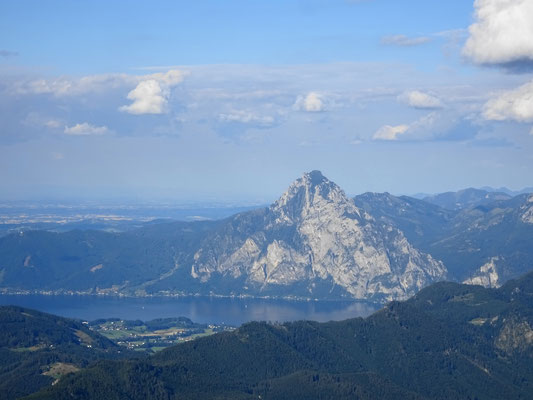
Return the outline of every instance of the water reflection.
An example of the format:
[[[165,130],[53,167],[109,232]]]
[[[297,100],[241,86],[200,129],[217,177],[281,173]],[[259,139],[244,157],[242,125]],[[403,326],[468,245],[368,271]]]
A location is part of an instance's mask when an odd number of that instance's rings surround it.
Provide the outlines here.
[[[32,308],[42,311],[63,316],[88,320],[116,317],[126,319],[136,319],[147,320],[157,318],[185,316],[196,322],[203,323],[223,323],[236,326],[249,321],[276,321],[281,322],[307,319],[321,322],[367,316],[376,310],[378,306],[369,303],[341,301],[337,302],[295,301],[279,300],[200,297],[170,298],[123,298],[86,296],[0,295],[0,304],[4,305],[11,304]]]

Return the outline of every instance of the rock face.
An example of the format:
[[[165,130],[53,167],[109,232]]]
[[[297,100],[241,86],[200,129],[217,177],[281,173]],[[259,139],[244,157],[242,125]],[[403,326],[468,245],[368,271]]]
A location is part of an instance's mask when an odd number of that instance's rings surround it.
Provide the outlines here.
[[[497,264],[500,260],[500,257],[492,257],[488,262],[483,265],[469,278],[462,282],[465,284],[480,285],[488,288],[497,288],[501,286],[500,278],[498,273]]]
[[[533,195],[530,195],[527,200],[525,204],[520,208],[523,212],[521,218],[522,221],[527,224],[533,224]]]
[[[446,278],[447,270],[443,264],[413,247],[400,230],[383,222],[379,222],[356,205],[337,185],[326,178],[318,171],[312,171],[294,182],[280,198],[268,208],[256,212],[237,215],[205,240],[200,249],[196,252],[190,274],[194,278],[205,283],[231,280],[241,282],[244,293],[308,297],[355,298],[387,301],[407,298],[428,284]]]

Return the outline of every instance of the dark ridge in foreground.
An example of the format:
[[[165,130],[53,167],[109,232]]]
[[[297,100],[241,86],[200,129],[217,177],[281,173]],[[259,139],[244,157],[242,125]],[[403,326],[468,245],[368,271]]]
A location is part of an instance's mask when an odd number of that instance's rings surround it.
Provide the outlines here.
[[[256,322],[247,324],[233,332],[219,334],[170,348],[146,359],[134,361],[102,361],[91,367],[63,378],[57,384],[29,397],[37,399],[355,399],[531,399],[533,389],[533,272],[518,280],[510,281],[498,290],[452,283],[436,283],[405,302],[393,302],[366,319],[359,318],[338,322],[320,323],[304,321],[276,325]]]
[[[64,374],[76,371],[88,366],[90,362],[103,359],[131,358],[135,354],[121,347],[99,334],[91,330],[82,322],[16,306],[1,306],[0,311],[0,399],[13,399],[30,394],[42,388],[50,385]]]

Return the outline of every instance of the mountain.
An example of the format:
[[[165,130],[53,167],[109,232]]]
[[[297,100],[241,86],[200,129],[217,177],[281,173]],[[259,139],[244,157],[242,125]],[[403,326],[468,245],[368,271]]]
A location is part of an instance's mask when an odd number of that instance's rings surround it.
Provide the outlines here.
[[[486,204],[500,200],[509,200],[514,196],[501,192],[495,192],[472,188],[468,188],[457,192],[448,192],[430,196],[423,198],[423,200],[449,210],[458,210],[477,206]]]
[[[62,378],[58,384],[28,398],[35,399],[186,399],[364,399],[529,399],[533,389],[533,272],[519,279],[509,282],[498,290],[446,282],[436,283],[405,302],[393,302],[366,319],[358,318],[339,322],[319,323],[304,321],[283,324],[249,323],[230,333],[222,333],[167,349],[149,358],[137,361],[101,362],[78,373]]]
[[[520,190],[511,190],[505,187],[495,188],[494,188],[486,186],[484,187],[479,188],[488,192],[501,192],[509,195],[513,197],[518,195],[525,194],[533,193],[533,187],[526,187]]]
[[[237,288],[240,292],[308,297],[349,297],[358,299],[387,300],[406,298],[431,282],[445,278],[446,270],[443,264],[412,246],[401,231],[391,225],[377,221],[370,215],[357,207],[336,184],[327,179],[318,171],[312,171],[294,182],[280,198],[268,208],[252,213],[238,215],[208,234],[199,250],[195,253],[191,271],[193,277],[203,283],[227,281],[231,283],[239,282],[244,290]]]
[[[437,241],[424,248],[437,258],[443,261],[452,275],[459,281],[479,283],[497,281],[490,286],[498,286],[509,280],[533,269],[533,195],[523,194],[508,200],[503,200],[461,211],[454,219],[451,225]],[[474,278],[482,276],[486,277],[482,281]]]
[[[453,221],[458,212],[446,209],[439,206],[422,200],[407,196],[402,196],[398,197],[387,193],[372,193],[368,192],[354,197],[354,203],[372,215],[377,219],[383,221],[388,224],[395,226],[403,232],[411,243],[418,247],[431,243],[437,240]]]
[[[445,278],[447,271],[442,263],[413,246],[400,229],[383,221],[378,221],[355,205],[336,184],[327,179],[318,171],[312,171],[294,182],[280,198],[269,207],[242,213],[221,221],[156,224],[122,233],[111,233],[95,231],[73,231],[64,233],[31,231],[0,238],[0,285],[11,290],[50,290],[56,292],[74,291],[85,293],[120,293],[135,295],[175,293],[291,297],[330,299],[349,298],[383,301],[406,298],[430,283]]]
[[[145,286],[156,282],[171,274],[183,272],[186,278],[187,272],[176,267],[192,262],[192,257],[204,235],[219,222],[201,221],[203,222],[183,222],[161,223],[122,233],[112,233],[88,230],[84,231],[78,230],[62,233],[43,231],[25,231],[0,238],[0,288],[6,288],[11,291],[43,291],[106,294],[126,293],[132,295],[143,295]]]
[[[316,170],[297,179],[280,198],[269,207],[248,211],[217,221],[156,223],[119,233],[90,230],[75,230],[67,232],[23,231],[0,238],[0,292],[45,292],[60,293],[146,295],[189,295],[260,296],[313,299],[359,299],[380,302],[406,298],[432,282],[446,279],[495,287],[530,270],[533,266],[533,195],[524,194],[514,197],[472,189],[436,196],[445,206],[405,196],[398,197],[385,193],[366,193],[351,199],[334,183]]]
[[[79,321],[72,320],[24,308],[11,306],[1,306],[0,311],[0,399],[12,399],[27,395],[52,384],[63,375],[73,372],[85,367],[92,361],[100,359],[115,359],[133,356],[133,352],[121,348],[106,338],[92,331],[84,324]]]
[[[506,281],[530,271],[533,267],[533,195],[524,194],[505,200],[498,200],[464,209],[450,210],[430,203],[405,196],[396,197],[386,193],[368,193],[355,197],[355,203],[379,219],[402,230],[409,241],[423,251],[442,261],[447,268],[450,279],[461,282],[479,284],[492,287],[498,287]]]

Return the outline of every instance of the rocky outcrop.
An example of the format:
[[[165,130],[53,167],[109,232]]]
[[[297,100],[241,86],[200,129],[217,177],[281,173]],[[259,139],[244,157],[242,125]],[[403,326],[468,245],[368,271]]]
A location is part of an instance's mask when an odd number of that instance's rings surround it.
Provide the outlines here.
[[[483,265],[469,278],[462,282],[465,284],[480,285],[488,288],[497,288],[501,286],[501,283],[496,264],[501,259],[498,257],[492,257],[488,262]]]
[[[533,224],[533,195],[530,195],[527,200],[526,202],[521,208],[522,213],[521,218],[522,222],[529,224]]]

